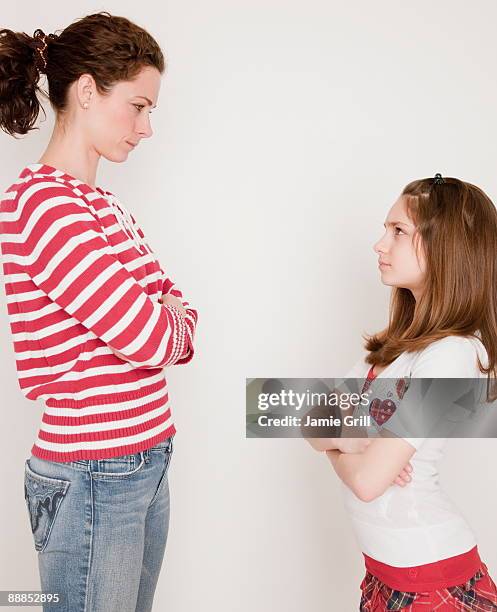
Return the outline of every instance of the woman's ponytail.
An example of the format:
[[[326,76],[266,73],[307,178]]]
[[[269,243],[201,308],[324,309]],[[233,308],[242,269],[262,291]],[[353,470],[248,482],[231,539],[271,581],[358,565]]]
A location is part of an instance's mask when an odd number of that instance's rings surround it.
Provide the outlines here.
[[[38,97],[39,88],[38,83],[43,67],[43,56],[47,56],[46,43],[50,44],[50,40],[38,29],[33,37],[23,32],[18,33],[8,29],[0,29],[0,129],[10,135],[25,134],[32,129],[39,129],[33,127],[37,119],[41,107]],[[44,48],[44,53],[40,56],[40,50]]]

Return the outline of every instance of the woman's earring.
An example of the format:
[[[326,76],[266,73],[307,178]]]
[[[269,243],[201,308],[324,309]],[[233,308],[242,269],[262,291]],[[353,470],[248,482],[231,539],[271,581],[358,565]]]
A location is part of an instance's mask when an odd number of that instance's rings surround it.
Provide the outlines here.
[[[89,106],[88,102],[85,102],[83,105],[83,106],[86,110]]]

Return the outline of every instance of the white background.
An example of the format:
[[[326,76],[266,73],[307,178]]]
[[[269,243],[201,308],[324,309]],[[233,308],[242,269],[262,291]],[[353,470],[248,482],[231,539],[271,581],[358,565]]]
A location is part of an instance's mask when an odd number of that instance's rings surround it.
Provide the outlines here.
[[[440,172],[478,184],[494,199],[497,195],[496,76],[497,39],[495,33],[497,6],[491,0],[472,3],[451,0],[406,2],[262,1],[70,2],[29,2],[2,5],[2,26],[31,34],[40,26],[46,33],[60,30],[76,18],[101,10],[125,16],[147,29],[163,48],[169,64],[153,119],[154,137],[143,141],[123,165],[102,161],[96,184],[115,192],[135,215],[166,270],[199,311],[196,358],[190,365],[170,369],[168,375],[177,434],[170,474],[172,501],[170,534],[154,607],[172,612],[268,612],[312,610],[357,611],[364,564],[343,508],[337,479],[327,461],[301,440],[245,440],[245,377],[331,377],[344,375],[361,353],[361,333],[377,331],[386,324],[389,292],[381,283],[373,248],[389,208],[407,181]],[[41,405],[26,400],[18,388],[5,300],[2,294],[1,356],[2,420],[0,589],[39,589],[36,557],[23,494],[23,467],[41,421]],[[495,467],[497,443],[492,440],[449,441],[442,467],[442,482],[477,534],[480,554],[497,580]],[[7,188],[26,164],[38,161],[51,135],[52,113],[45,102],[48,119],[37,130],[18,140],[1,133],[0,183]]]

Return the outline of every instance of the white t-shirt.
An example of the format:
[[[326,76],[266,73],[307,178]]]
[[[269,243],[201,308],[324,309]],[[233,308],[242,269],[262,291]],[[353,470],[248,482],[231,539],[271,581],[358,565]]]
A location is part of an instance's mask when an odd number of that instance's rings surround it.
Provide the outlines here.
[[[468,551],[476,545],[475,535],[464,518],[439,486],[438,463],[447,438],[406,438],[416,451],[410,460],[413,466],[412,479],[405,487],[393,484],[379,497],[370,502],[363,502],[342,482],[342,487],[346,509],[350,514],[358,542],[362,552],[379,561],[396,567],[407,567],[421,565],[445,559]],[[477,354],[485,368],[488,363],[488,355],[480,339],[466,337],[448,336],[431,344],[422,351],[402,354],[380,373],[377,378],[473,378],[487,377],[478,369]],[[364,361],[365,354],[347,374],[346,378],[365,378],[371,366]]]

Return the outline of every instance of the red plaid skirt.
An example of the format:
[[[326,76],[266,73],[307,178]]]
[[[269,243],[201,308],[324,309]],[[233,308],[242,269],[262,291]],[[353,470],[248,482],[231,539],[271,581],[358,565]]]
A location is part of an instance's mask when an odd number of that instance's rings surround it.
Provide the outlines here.
[[[402,610],[402,612],[443,612],[456,610],[460,611],[497,612],[497,587],[488,573],[487,567],[483,562],[476,574],[463,584],[427,592],[402,592],[389,587],[377,578],[367,571],[365,576],[360,586],[362,593],[360,605],[360,612],[381,612]]]

